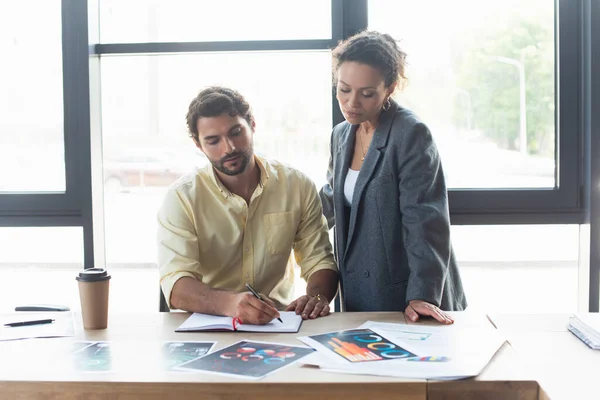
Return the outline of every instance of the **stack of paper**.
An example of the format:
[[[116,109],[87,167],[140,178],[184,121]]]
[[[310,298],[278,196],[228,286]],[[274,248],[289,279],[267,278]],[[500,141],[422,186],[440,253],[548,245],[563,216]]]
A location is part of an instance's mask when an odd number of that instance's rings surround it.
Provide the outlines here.
[[[448,380],[476,376],[482,371],[505,341],[495,329],[460,329],[454,326],[442,326],[438,327],[383,323],[369,321],[357,329],[303,337],[298,338],[318,351],[304,359],[303,364],[319,366],[321,369],[332,372],[400,377],[404,378]]]
[[[568,329],[571,332],[591,348],[595,350],[600,350],[600,314],[596,313],[584,313],[580,314],[577,314],[570,318]]]

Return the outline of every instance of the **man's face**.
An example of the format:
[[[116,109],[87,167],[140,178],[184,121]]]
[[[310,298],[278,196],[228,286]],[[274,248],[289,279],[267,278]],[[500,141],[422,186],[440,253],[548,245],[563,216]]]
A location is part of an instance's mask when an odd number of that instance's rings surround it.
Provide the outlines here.
[[[215,169],[227,175],[234,176],[242,173],[246,170],[253,155],[253,139],[254,127],[249,125],[247,121],[240,115],[231,116],[227,112],[215,117],[202,117],[197,121],[198,139],[196,143],[197,147],[205,154]]]

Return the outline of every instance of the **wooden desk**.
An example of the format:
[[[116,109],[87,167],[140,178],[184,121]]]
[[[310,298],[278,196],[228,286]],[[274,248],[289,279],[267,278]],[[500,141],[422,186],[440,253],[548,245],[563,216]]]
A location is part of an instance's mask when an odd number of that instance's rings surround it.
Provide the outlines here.
[[[538,383],[527,379],[519,360],[512,348],[505,344],[482,374],[475,379],[452,382],[428,382],[424,380],[405,380],[396,378],[335,374],[296,365],[282,370],[259,381],[247,381],[229,377],[197,373],[168,372],[161,369],[157,360],[163,341],[217,341],[217,349],[244,339],[270,341],[299,345],[296,337],[356,327],[368,320],[400,323],[405,322],[402,313],[335,313],[327,317],[304,322],[299,334],[203,333],[177,333],[173,330],[188,317],[185,313],[157,313],[141,315],[114,315],[110,317],[109,329],[100,331],[83,331],[80,321],[75,338],[29,340],[10,342],[0,342],[0,398],[69,399],[73,398],[150,399],[174,398],[181,399],[229,399],[258,398],[262,400],[303,399],[419,399],[474,399],[478,398],[511,399],[539,399]],[[112,341],[113,372],[86,373],[75,370],[68,356],[73,342],[78,340],[97,341]],[[476,326],[490,323],[485,316],[466,313],[456,313],[456,323],[466,326]],[[139,361],[132,365],[131,357]]]
[[[600,399],[600,387],[598,383],[600,368],[600,351],[595,351],[591,349],[567,330],[569,315],[542,314],[532,315],[499,314],[491,316],[491,320],[500,332],[505,334],[510,344],[521,358],[526,368],[534,374],[533,378],[537,380],[548,399]]]

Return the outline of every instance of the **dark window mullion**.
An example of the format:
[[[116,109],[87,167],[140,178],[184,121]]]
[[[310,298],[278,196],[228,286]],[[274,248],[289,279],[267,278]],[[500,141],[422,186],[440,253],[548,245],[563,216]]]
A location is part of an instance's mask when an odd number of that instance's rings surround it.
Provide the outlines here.
[[[63,64],[65,127],[65,163],[67,167],[67,191],[70,200],[78,206],[81,217],[80,224],[83,228],[84,252],[84,266],[89,267],[94,266],[92,208],[90,126],[89,58],[87,1],[71,0],[62,0],[63,32]]]
[[[586,222],[590,225],[589,250],[589,260],[580,260],[589,265],[589,304],[588,311],[597,313],[600,309],[600,245],[600,186],[600,128],[600,74],[600,25],[591,21],[600,21],[600,2],[593,0],[585,2],[585,6],[582,11],[582,17],[584,21],[584,41],[588,56],[585,63],[584,84],[586,97],[585,108],[586,122],[588,166],[589,176],[588,196],[589,202],[589,211]]]
[[[562,0],[558,2],[558,19],[556,25],[556,53],[555,60],[556,104],[555,108],[556,144],[555,159],[558,171],[557,183],[561,196],[562,207],[569,208],[576,208],[583,209],[581,194],[581,188],[583,184],[583,157],[582,144],[583,140],[582,119],[581,113],[583,101],[581,88],[582,76],[581,70],[582,62],[581,40],[580,35],[581,28],[580,3]]]
[[[258,51],[326,50],[332,47],[335,43],[333,39],[325,39],[323,40],[292,40],[238,41],[208,42],[166,42],[144,43],[118,43],[96,44],[94,47],[95,54],[134,54],[173,53],[200,52],[209,52]]]
[[[362,30],[367,29],[368,25],[368,0],[362,0],[347,1],[341,0],[333,0],[332,3],[332,39],[335,39],[335,44],[330,48],[333,48],[341,39],[345,39]],[[343,121],[344,119],[336,99],[335,88],[332,88],[332,127]]]
[[[332,19],[331,24],[332,30],[331,35],[331,39],[336,43],[343,38],[343,30],[345,21],[344,18],[344,0],[331,0],[331,11]]]

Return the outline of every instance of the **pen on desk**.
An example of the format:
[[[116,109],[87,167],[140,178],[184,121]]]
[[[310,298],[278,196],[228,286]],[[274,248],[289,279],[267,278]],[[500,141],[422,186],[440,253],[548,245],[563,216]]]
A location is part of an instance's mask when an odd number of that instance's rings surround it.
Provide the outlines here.
[[[39,320],[35,320],[16,322],[4,324],[4,326],[9,327],[14,327],[27,326],[44,324],[51,323],[52,323],[56,320],[52,319],[43,319]]]
[[[249,284],[247,282],[245,285],[248,290],[258,299],[263,302],[265,302],[264,301],[257,291]],[[280,319],[282,318],[276,318],[282,323],[284,322]]]

